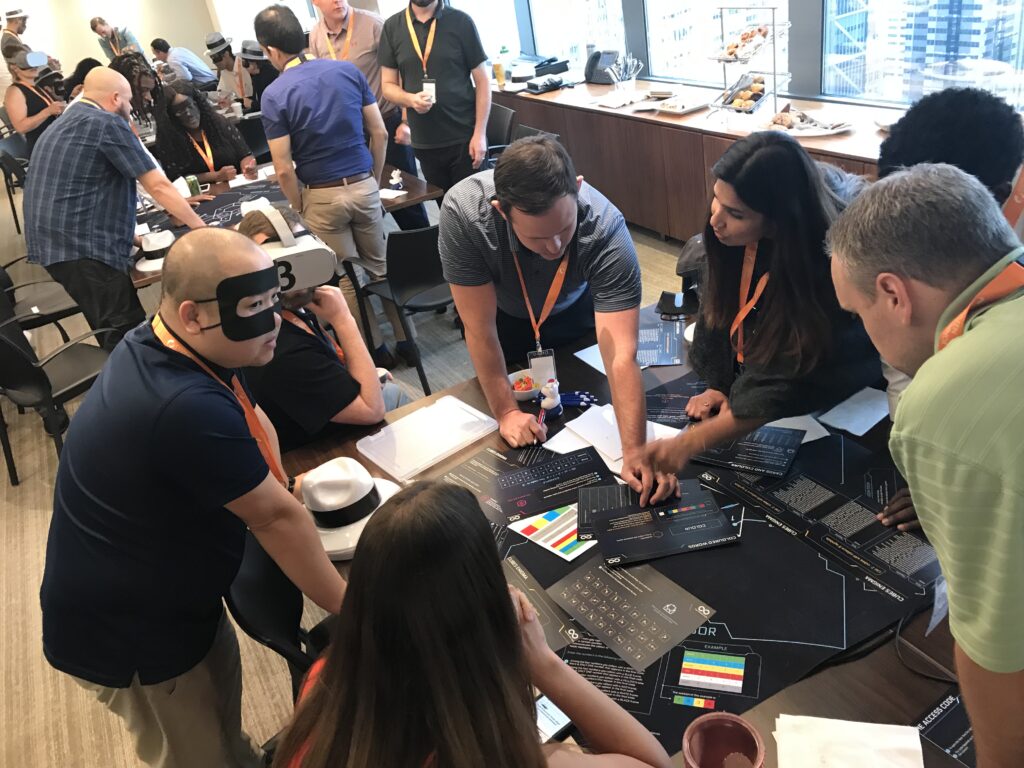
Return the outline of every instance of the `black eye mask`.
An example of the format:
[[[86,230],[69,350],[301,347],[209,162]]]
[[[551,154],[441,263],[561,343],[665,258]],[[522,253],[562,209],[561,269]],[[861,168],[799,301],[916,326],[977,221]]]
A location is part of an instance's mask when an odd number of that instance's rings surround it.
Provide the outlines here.
[[[231,341],[246,341],[271,332],[275,329],[275,313],[282,311],[279,298],[273,305],[251,316],[241,318],[237,313],[238,303],[246,297],[256,296],[280,287],[277,267],[272,266],[265,269],[223,279],[217,286],[215,299],[197,300],[196,304],[217,301],[222,322],[200,328],[205,331],[222,325],[224,334]]]

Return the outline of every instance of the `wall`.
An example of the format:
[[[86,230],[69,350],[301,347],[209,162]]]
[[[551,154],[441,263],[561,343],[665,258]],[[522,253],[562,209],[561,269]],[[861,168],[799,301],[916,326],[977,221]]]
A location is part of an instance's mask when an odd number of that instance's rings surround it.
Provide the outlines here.
[[[233,47],[237,51],[244,39],[255,39],[253,20],[260,11],[278,1],[291,8],[307,31],[316,22],[315,10],[307,0],[207,0],[210,15],[221,32],[227,37],[233,38]]]
[[[205,35],[214,29],[206,0],[140,0],[126,3],[121,0],[24,0],[22,7],[29,11],[28,27],[23,37],[28,45],[53,55],[61,60],[65,73],[70,73],[81,58],[92,57],[106,62],[96,37],[89,27],[89,20],[95,16],[101,16],[114,26],[126,26],[136,35],[147,57],[151,57],[149,42],[156,37],[166,38],[172,45],[180,45],[191,49],[201,56],[205,50]]]

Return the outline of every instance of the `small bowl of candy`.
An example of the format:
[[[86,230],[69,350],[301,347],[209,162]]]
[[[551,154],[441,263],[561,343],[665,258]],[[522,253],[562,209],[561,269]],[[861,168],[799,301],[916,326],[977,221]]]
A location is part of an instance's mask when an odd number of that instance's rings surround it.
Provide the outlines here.
[[[520,402],[524,402],[536,399],[540,393],[540,386],[533,378],[529,369],[524,369],[508,375],[508,377],[515,399]]]

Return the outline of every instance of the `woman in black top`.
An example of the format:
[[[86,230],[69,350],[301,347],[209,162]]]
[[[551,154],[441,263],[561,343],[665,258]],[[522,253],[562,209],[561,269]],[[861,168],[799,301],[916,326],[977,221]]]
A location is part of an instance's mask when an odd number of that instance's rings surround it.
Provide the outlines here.
[[[173,180],[180,176],[195,175],[202,184],[229,181],[240,172],[251,178],[255,178],[255,159],[239,132],[222,116],[216,113],[204,94],[196,90],[189,82],[177,81],[162,88],[160,102],[155,105],[156,139],[154,153],[160,161],[168,178]]]
[[[50,88],[35,85],[34,80],[40,68],[24,68],[12,63],[10,70],[14,78],[14,83],[5,91],[4,106],[15,130],[25,137],[30,155],[38,138],[56,119],[63,111],[66,106],[64,101],[57,98]],[[27,63],[22,56],[20,63]]]
[[[93,58],[85,58],[78,63],[71,75],[64,79],[64,91],[67,98],[72,99],[78,96],[82,89],[85,77],[92,69],[103,66],[101,62]]]
[[[776,131],[765,131],[735,142],[711,170],[716,180],[704,240],[708,254],[701,306],[689,359],[708,389],[688,402],[686,415],[701,422],[673,438],[648,445],[648,453],[657,470],[676,471],[705,449],[743,435],[771,421],[830,407],[881,378],[880,361],[859,320],[839,308],[831,280],[824,235],[846,202],[794,138]]]

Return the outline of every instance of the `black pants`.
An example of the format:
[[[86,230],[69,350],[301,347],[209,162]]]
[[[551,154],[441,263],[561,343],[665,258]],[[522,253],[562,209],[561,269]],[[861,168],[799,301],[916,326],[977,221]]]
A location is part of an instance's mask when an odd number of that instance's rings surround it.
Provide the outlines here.
[[[394,140],[396,130],[401,122],[401,109],[395,109],[384,120],[388,135],[385,162],[415,176],[418,175],[415,156],[411,146],[399,144]],[[421,204],[397,210],[392,214],[399,227],[403,230],[424,228],[429,226],[429,221],[425,207]]]
[[[576,302],[560,312],[551,315],[541,327],[541,343],[544,349],[558,349],[577,341],[588,334],[592,334],[595,328],[594,305],[588,288]],[[518,318],[504,312],[499,308],[496,315],[496,328],[506,363],[526,363],[528,353],[535,350],[536,346],[533,328],[528,318]]]
[[[463,179],[480,170],[473,168],[467,141],[454,146],[429,149],[415,149],[415,157],[419,162],[425,178],[430,183],[446,191]]]
[[[125,334],[145,319],[145,314],[129,275],[91,258],[74,261],[56,263],[45,267],[49,274],[62,285],[80,308],[92,329],[113,328],[114,332],[102,334],[97,338],[104,349],[112,350]]]

